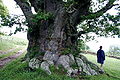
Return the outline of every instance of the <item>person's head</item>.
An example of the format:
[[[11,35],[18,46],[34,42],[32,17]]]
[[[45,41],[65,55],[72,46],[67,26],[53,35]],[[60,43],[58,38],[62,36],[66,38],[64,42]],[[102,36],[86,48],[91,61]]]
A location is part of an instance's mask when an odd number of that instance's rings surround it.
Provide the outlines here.
[[[100,46],[100,49],[102,49],[102,46]]]

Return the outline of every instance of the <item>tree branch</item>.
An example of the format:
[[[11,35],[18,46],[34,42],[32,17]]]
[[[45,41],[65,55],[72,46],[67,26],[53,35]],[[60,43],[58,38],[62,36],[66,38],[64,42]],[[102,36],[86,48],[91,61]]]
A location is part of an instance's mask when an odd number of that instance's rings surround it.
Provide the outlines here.
[[[112,4],[117,0],[109,0],[109,1],[106,5],[106,6],[102,8],[102,9],[94,13],[90,13],[84,14],[86,15],[81,17],[83,20],[88,19],[94,19],[99,17],[103,15],[103,14],[114,6],[119,5],[117,4]]]
[[[33,6],[36,12],[38,12],[40,8],[42,11],[45,7],[44,4],[45,0],[29,0],[31,4],[31,6]]]
[[[79,16],[86,14],[86,12],[88,12],[90,4],[90,1],[92,0],[86,0],[84,3],[84,0],[83,1],[77,0],[74,1],[79,1],[81,3],[79,4],[75,4],[75,9],[74,13],[71,14],[70,18],[70,22],[72,26],[77,26],[81,21],[81,17]]]
[[[71,36],[75,36],[79,37],[83,34],[84,34],[88,33],[85,31],[80,31],[76,34],[67,34]]]
[[[31,4],[34,8],[37,13],[39,10],[43,11],[52,12],[50,13],[55,13],[56,9],[57,11],[57,7],[58,7],[60,2],[64,3],[61,1],[63,0],[29,0]]]
[[[20,7],[23,12],[25,16],[29,26],[33,24],[32,23],[31,20],[33,15],[30,4],[27,2],[23,2],[20,0],[14,0]]]
[[[77,35],[79,38],[82,34],[86,34],[88,32],[84,31],[79,31]]]

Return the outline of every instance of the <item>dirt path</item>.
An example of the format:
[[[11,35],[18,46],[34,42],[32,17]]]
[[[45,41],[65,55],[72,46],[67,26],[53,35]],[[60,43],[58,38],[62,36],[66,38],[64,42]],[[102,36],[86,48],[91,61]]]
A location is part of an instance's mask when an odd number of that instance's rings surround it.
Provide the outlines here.
[[[24,50],[20,50],[15,54],[6,58],[0,59],[0,68],[1,68],[9,62],[15,59],[20,56],[23,52],[25,52],[26,49],[22,49]]]

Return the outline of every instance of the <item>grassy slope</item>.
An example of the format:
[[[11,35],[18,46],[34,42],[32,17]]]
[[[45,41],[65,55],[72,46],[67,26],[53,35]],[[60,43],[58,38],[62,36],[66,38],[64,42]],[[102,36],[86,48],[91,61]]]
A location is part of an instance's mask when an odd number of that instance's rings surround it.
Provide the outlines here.
[[[21,61],[20,57],[19,59],[15,60],[2,69],[0,71],[0,80],[80,80],[77,78],[72,78],[65,76],[65,74],[59,70],[52,69],[54,73],[52,75],[48,75],[43,71],[39,69],[38,69],[34,71],[32,71],[28,70],[27,65],[27,63],[23,62],[25,63],[21,62]],[[105,74],[98,75],[94,76],[84,76],[85,80],[120,80],[120,67],[119,69],[120,64],[120,60],[109,58],[107,56],[106,61],[104,66],[104,70],[109,74],[112,76],[115,76],[113,77],[109,77]],[[97,64],[98,65],[96,62],[96,56],[87,54],[88,55],[85,55],[89,60]]]
[[[89,80],[120,80],[120,60],[107,57],[106,58],[104,66],[104,69],[106,73],[110,74],[111,77],[108,77],[108,76],[104,74],[96,76],[93,76],[89,77]],[[100,66],[96,61],[96,56],[95,55],[85,54],[85,55],[88,59],[89,60],[93,62],[99,66]],[[113,78],[113,76],[114,76],[114,77]]]
[[[0,80],[76,80],[72,78],[70,78],[68,77],[63,74],[60,73],[56,74],[48,75],[43,71],[39,69],[38,69],[34,71],[32,71],[28,70],[27,65],[27,63],[23,62],[22,63],[20,58],[15,60],[14,61],[7,65],[5,65],[7,66],[1,69],[0,70]]]
[[[27,44],[27,40],[22,39],[9,36],[0,36],[0,50],[5,51],[6,51],[10,49],[15,48],[17,46],[26,46]]]
[[[27,40],[22,39],[9,36],[4,36],[0,35],[0,52],[8,52],[5,54],[0,54],[0,59],[3,58],[16,54],[19,50],[25,49],[27,45]],[[14,50],[11,50],[12,49]],[[9,51],[10,50],[12,51]]]

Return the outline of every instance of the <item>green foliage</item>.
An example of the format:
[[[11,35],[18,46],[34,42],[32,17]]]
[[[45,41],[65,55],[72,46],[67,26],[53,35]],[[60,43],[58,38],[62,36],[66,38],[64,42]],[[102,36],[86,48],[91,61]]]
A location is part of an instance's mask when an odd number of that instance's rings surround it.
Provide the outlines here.
[[[5,33],[1,32],[0,31],[0,36],[7,35]]]
[[[12,34],[16,34],[18,32],[24,31],[23,32],[27,30],[25,27],[27,24],[27,22],[26,22],[24,17],[21,15],[17,16],[19,15],[9,15],[11,16],[3,17],[2,18],[0,24],[0,26],[4,26],[7,27],[5,26],[12,27],[13,27],[15,24],[16,28],[14,32],[9,34],[11,37]]]
[[[81,18],[82,19],[92,19],[94,16],[96,19],[97,16],[102,14],[104,13],[100,13],[96,14],[91,14],[87,16],[82,15]]]
[[[80,52],[80,51],[77,47],[73,46],[75,47],[72,46],[71,47],[65,48],[61,51],[62,56],[63,55],[72,54],[75,56],[77,56]]]
[[[29,53],[30,58],[32,58],[39,54],[39,46],[35,46],[31,48],[30,48],[29,52],[30,54]]]
[[[25,21],[25,18],[21,15],[9,15],[11,16],[4,17],[2,18],[1,23],[2,26],[7,26],[11,27],[16,24],[17,26],[18,24],[21,28],[22,25],[27,25]]]
[[[64,55],[70,54],[72,52],[70,48],[64,48],[66,49],[62,50],[61,54]]]
[[[31,32],[35,33],[40,31],[39,30],[38,28],[42,28],[40,29],[44,28],[44,25],[41,26],[42,23],[44,23],[44,21],[50,20],[51,22],[54,17],[52,13],[39,11],[37,14],[33,15],[32,21],[34,22],[34,26],[33,26],[29,28],[28,27],[28,32],[33,33]],[[47,24],[49,24],[48,22]]]
[[[53,18],[53,17],[52,13],[39,11],[37,14],[35,14],[32,20],[33,22],[37,23],[42,20],[47,20]]]
[[[8,26],[10,22],[9,17],[9,16],[5,17],[2,17],[2,19],[0,23],[1,23],[0,26]]]
[[[0,0],[0,18],[1,16],[4,17],[9,15],[7,8],[3,3],[2,0]]]
[[[18,32],[24,31],[24,28],[19,26],[20,27],[16,27],[14,34],[16,34]]]
[[[52,70],[56,72],[51,75],[49,75],[44,71],[40,69],[33,70],[29,70],[31,69],[27,66],[29,65],[25,62],[24,63],[20,61],[22,60],[20,58],[12,62],[2,69],[0,69],[0,80],[77,80],[73,78],[71,78],[63,74],[62,71],[58,70],[61,72],[59,74],[56,70]]]
[[[78,3],[79,1],[72,0],[68,0],[64,3],[64,7],[65,7],[67,11],[70,10],[75,9],[75,7],[81,5]]]
[[[91,33],[90,32],[94,33],[99,36],[109,37],[110,36],[116,35],[120,35],[120,27],[119,29],[120,22],[119,24],[120,20],[119,12],[118,15],[111,15],[108,13],[107,13],[105,14],[99,18],[91,19],[86,20],[82,22],[79,26],[78,28],[86,32],[87,33]],[[88,37],[86,33],[86,39],[87,38],[91,39],[90,38],[90,37],[94,39],[94,37],[91,37],[89,34]],[[90,15],[85,18],[87,19],[87,17],[90,17],[89,18],[93,16],[96,16],[94,15]]]
[[[45,52],[40,52],[39,49],[40,49],[39,46],[35,46],[31,48],[30,49],[28,54],[30,58],[42,56],[44,56]],[[30,53],[30,54],[29,55],[29,53]]]
[[[89,49],[89,45],[88,47],[82,39],[79,39],[78,42],[78,48],[80,51],[83,50],[88,50]]]

